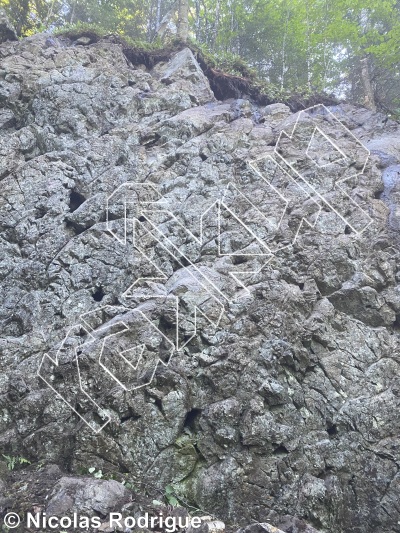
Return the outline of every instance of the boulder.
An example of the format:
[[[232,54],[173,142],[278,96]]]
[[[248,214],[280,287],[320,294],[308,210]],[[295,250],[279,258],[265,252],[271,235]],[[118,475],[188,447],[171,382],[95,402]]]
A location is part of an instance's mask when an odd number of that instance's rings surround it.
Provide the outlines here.
[[[121,484],[113,480],[105,480],[80,477],[62,477],[55,485],[47,503],[46,510],[49,516],[61,516],[76,512],[86,516],[91,516],[97,513],[103,516],[107,516],[111,512],[118,510],[132,498],[129,491]]]

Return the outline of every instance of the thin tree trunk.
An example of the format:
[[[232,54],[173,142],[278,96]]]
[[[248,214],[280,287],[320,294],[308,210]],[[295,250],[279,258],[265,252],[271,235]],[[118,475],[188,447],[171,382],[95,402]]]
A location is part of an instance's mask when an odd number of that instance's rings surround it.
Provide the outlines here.
[[[326,32],[329,22],[328,11],[328,7],[327,0],[325,0],[324,9],[324,23],[323,32],[324,36],[323,51],[323,63],[324,67],[323,76],[323,91],[327,90],[327,78],[329,61],[327,51],[327,43]]]
[[[49,23],[53,15],[53,13],[55,2],[57,0],[53,0],[49,9],[47,13],[47,15],[45,21],[45,28],[48,29]]]
[[[70,19],[69,23],[72,24],[73,24],[74,19],[75,15],[76,2],[73,2],[72,7]]]
[[[151,2],[150,7],[149,14],[148,12],[147,31],[147,41],[151,42],[151,38],[153,25],[154,2]]]
[[[163,39],[169,24],[173,17],[176,12],[177,6],[177,2],[175,2],[172,7],[166,14],[161,21],[156,31],[155,37],[160,37],[158,38]]]
[[[161,0],[157,0],[157,4],[156,21],[156,28],[158,28],[160,24],[161,18]]]
[[[216,0],[215,17],[213,31],[212,44],[214,50],[218,34],[219,29],[220,15],[220,1]]]
[[[196,41],[200,41],[201,26],[200,7],[200,0],[195,0],[195,8],[196,14],[195,25],[196,31],[195,29]]]
[[[288,30],[289,16],[289,9],[286,5],[287,9],[286,18],[284,31],[283,35],[282,50],[282,65],[281,86],[281,91],[283,91],[286,71],[286,43]]]
[[[306,29],[307,41],[307,86],[310,91],[311,89],[311,55],[310,34],[309,8],[308,1],[305,2],[306,8],[306,25],[307,31]]]
[[[204,37],[204,42],[208,45],[210,45],[210,40],[209,35],[210,37],[210,32],[207,3],[203,0],[203,10],[204,16],[201,18],[204,19],[204,26],[203,24],[204,29],[202,33],[203,39]]]
[[[232,37],[228,46],[227,51],[231,53],[239,53],[239,46],[240,46],[238,34],[239,34],[238,29],[238,22],[236,16],[236,11],[234,3],[232,0],[230,0],[228,8],[231,14],[230,25],[230,29]]]
[[[188,39],[189,27],[189,21],[188,23],[189,15],[189,0],[179,0],[177,33],[177,36],[181,41],[186,43]]]
[[[373,88],[372,86],[369,68],[368,61],[369,59],[365,58],[361,60],[361,76],[364,92],[364,102],[365,106],[375,112],[376,110],[376,106]]]

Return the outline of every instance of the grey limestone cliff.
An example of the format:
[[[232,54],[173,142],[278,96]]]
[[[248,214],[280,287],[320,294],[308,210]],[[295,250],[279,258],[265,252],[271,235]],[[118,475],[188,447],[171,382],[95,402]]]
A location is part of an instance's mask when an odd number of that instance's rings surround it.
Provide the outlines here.
[[[34,463],[52,463],[74,476],[93,466],[107,473],[123,472],[155,497],[169,485],[187,502],[237,527],[266,521],[286,531],[389,533],[400,531],[399,363],[400,305],[398,256],[400,140],[398,123],[382,115],[345,104],[295,114],[283,103],[259,108],[246,99],[217,101],[206,78],[189,48],[151,69],[128,62],[119,45],[105,40],[93,44],[40,35],[0,45],[0,292],[0,452],[29,458]]]

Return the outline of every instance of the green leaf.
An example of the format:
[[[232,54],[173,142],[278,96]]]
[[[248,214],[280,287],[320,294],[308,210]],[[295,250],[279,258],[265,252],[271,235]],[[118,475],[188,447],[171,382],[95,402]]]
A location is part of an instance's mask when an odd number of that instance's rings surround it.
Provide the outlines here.
[[[169,504],[173,506],[177,506],[179,505],[179,501],[173,496],[167,496],[168,502]]]
[[[167,495],[172,494],[174,493],[174,489],[171,485],[167,485],[165,488],[165,492]]]
[[[95,472],[96,468],[94,467],[90,467],[88,470],[89,473],[92,474]]]

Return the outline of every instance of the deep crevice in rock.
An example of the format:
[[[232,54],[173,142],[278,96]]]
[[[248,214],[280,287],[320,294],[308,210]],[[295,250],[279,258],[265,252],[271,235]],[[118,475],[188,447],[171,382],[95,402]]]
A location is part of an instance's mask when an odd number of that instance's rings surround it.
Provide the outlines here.
[[[337,435],[338,431],[336,424],[332,424],[328,426],[326,431],[330,437]]]
[[[84,228],[70,220],[66,220],[65,224],[66,228],[73,230],[73,231],[76,236],[84,232],[85,230]]]
[[[202,413],[201,409],[195,408],[193,408],[188,412],[184,421],[184,426],[182,427],[187,428],[193,430],[195,426],[196,421],[198,420]]]
[[[74,190],[70,191],[69,206],[70,212],[73,212],[77,210],[86,200],[85,196],[78,192]]]
[[[273,455],[278,456],[286,456],[289,452],[284,445],[281,445],[274,449],[273,454]]]
[[[392,325],[393,329],[398,330],[400,330],[400,314],[396,314],[396,318]]]
[[[344,234],[348,235],[352,233],[352,228],[351,230],[350,226],[346,225],[344,230]]]
[[[101,302],[103,299],[105,295],[104,291],[103,291],[102,287],[99,287],[92,295],[93,299],[98,302]]]
[[[129,410],[128,412],[120,417],[120,420],[121,424],[122,424],[130,420],[135,421],[135,420],[139,420],[141,417],[141,416],[133,412],[131,411],[133,410]]]

